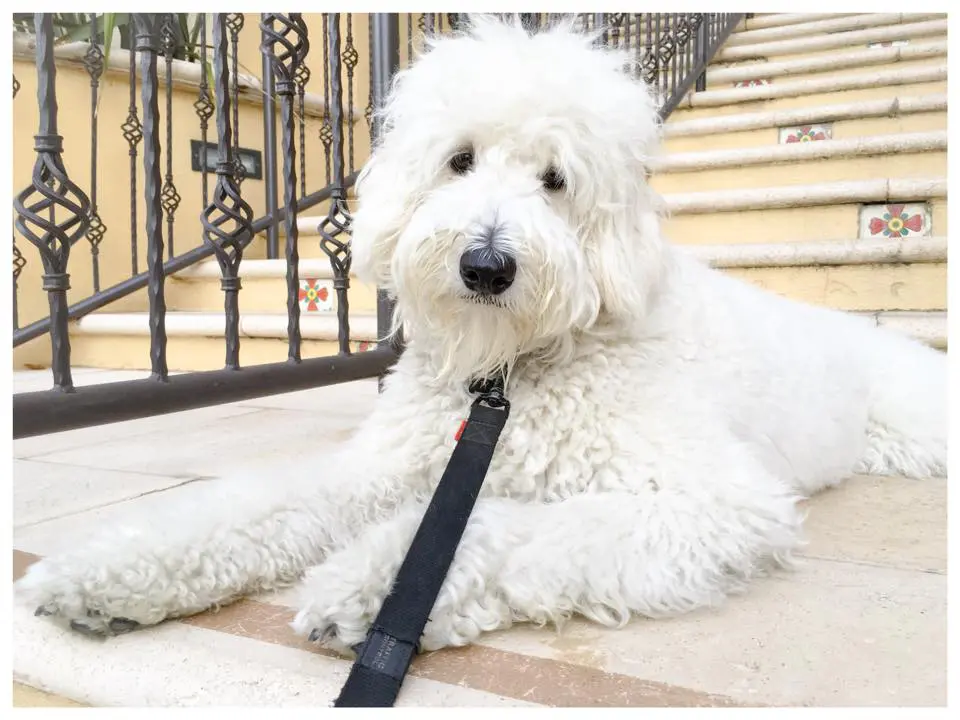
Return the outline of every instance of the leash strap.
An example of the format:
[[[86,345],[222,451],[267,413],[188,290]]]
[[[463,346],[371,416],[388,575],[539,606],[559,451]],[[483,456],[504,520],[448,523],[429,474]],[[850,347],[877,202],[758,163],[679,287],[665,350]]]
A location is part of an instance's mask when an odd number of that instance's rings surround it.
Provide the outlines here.
[[[446,468],[433,495],[389,593],[365,641],[358,647],[356,659],[334,707],[393,707],[461,538],[479,493],[500,435],[509,415],[510,405],[503,395],[503,377],[474,384],[470,391],[481,393],[476,399]]]

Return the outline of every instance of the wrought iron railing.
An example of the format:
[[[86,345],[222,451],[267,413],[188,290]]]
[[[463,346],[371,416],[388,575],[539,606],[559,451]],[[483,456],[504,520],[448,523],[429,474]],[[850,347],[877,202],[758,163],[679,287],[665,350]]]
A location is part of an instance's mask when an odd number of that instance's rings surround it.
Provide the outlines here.
[[[200,16],[190,51],[184,54],[184,35],[170,14],[129,14],[119,53],[129,87],[129,109],[120,129],[129,149],[130,276],[101,290],[100,252],[121,230],[108,229],[102,219],[103,187],[97,183],[99,138],[105,129],[97,122],[101,76],[118,62],[115,55],[108,64],[103,21],[92,15],[86,48],[66,45],[57,55],[52,15],[36,14],[27,43],[35,46],[39,124],[32,182],[14,198],[14,347],[50,333],[54,390],[14,395],[14,438],[381,375],[395,359],[399,348],[383,339],[373,351],[351,354],[348,315],[350,261],[348,192],[357,176],[355,82],[360,61],[353,33],[360,23],[352,14],[323,13],[321,37],[310,37],[302,14],[261,14],[261,78],[238,65],[240,34],[250,15],[231,13]],[[659,91],[663,117],[695,86],[703,90],[706,64],[742,16],[730,14],[595,14],[574,16],[584,30],[602,32],[599,40],[636,53],[638,73]],[[148,288],[151,378],[75,389],[71,378],[69,323],[143,288]],[[211,256],[218,262],[225,299],[225,361],[223,370],[170,375],[167,365],[165,278]],[[264,234],[267,258],[281,258],[280,227],[285,239],[288,361],[240,369],[239,299],[243,253],[259,234]],[[327,212],[319,227],[320,245],[331,264],[337,298],[339,354],[302,360],[299,324],[298,214],[325,203]],[[368,17],[370,92],[364,116],[372,138],[377,131],[374,109],[380,105],[403,56],[412,59],[425,34],[455,30],[463,20],[459,14],[372,14]],[[177,214],[187,185],[174,175],[173,95],[177,70],[194,81],[201,151],[205,153],[213,119],[217,161],[212,176],[202,161],[198,188],[203,208],[200,226],[184,225]],[[58,58],[79,60],[91,78],[89,195],[69,176],[63,160],[56,80]],[[262,95],[264,215],[255,219],[244,181],[246,172],[239,155],[239,101],[248,94]],[[17,245],[18,235],[38,249],[50,314],[24,327],[18,326],[18,282],[27,262]],[[92,257],[93,295],[68,306],[70,251],[85,237]],[[324,108],[317,134],[323,148],[323,181],[307,176],[307,106]],[[387,297],[378,293],[378,337],[385,339],[392,311]],[[521,14],[522,21],[531,28],[555,21],[559,14]],[[323,97],[311,97],[305,86],[316,72],[323,74]],[[145,270],[141,270],[138,245],[141,232],[146,238]],[[184,71],[179,58],[195,59],[192,72]],[[14,98],[20,85],[14,77]]]

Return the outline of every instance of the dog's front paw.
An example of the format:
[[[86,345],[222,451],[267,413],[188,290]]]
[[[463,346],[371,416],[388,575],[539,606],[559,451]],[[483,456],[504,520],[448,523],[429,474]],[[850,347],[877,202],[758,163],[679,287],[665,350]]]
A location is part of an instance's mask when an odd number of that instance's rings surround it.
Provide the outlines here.
[[[30,566],[24,576],[14,584],[14,591],[20,601],[34,607],[36,616],[48,617],[88,637],[104,637],[122,634],[160,622],[167,615],[160,606],[140,591],[141,585],[136,574],[124,576],[123,572],[94,564],[86,564],[74,556],[68,560],[44,559]]]
[[[366,575],[357,568],[346,569],[336,567],[337,563],[329,563],[310,570],[305,579],[305,586],[301,608],[292,623],[293,630],[312,641],[341,652],[351,651],[366,638],[369,629],[380,609],[390,586],[390,577],[385,580],[380,573],[374,572]]]

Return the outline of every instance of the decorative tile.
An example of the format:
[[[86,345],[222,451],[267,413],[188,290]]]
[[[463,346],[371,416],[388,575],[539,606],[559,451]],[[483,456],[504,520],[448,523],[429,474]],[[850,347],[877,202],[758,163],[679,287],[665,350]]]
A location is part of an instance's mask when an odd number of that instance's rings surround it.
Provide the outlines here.
[[[308,278],[300,280],[299,302],[303,312],[327,312],[334,310],[334,291],[331,282],[319,279]]]
[[[354,343],[354,352],[363,352],[373,350],[377,347],[377,343],[374,341],[361,341]]]
[[[909,40],[906,39],[886,41],[870,43],[866,46],[871,49],[876,48],[883,48],[904,46],[909,44]]]
[[[832,139],[832,124],[812,124],[810,125],[785,127],[779,129],[779,144],[785,144],[827,140]]]
[[[769,79],[763,78],[756,78],[753,79],[737,81],[732,84],[734,88],[756,87],[769,85],[770,83]]]
[[[931,233],[930,210],[925,203],[899,203],[897,204],[887,204],[865,205],[860,208],[860,238],[888,238],[929,237]]]

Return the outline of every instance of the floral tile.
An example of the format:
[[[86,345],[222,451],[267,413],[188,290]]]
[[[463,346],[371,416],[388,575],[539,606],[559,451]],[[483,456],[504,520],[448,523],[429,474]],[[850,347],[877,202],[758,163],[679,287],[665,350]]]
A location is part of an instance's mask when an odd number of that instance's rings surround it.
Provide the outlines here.
[[[832,124],[813,124],[809,125],[785,127],[779,129],[779,143],[784,144],[817,141],[832,139]]]
[[[886,41],[870,43],[866,46],[871,49],[875,48],[879,48],[896,47],[904,46],[909,44],[909,40],[905,39]]]
[[[334,309],[334,291],[331,282],[319,279],[306,278],[308,279],[300,279],[299,301],[302,312],[327,312]]]
[[[354,343],[354,352],[364,352],[368,351],[373,350],[377,347],[377,343],[374,341],[360,341]]]
[[[860,212],[860,238],[888,238],[927,237],[931,235],[930,211],[925,203],[898,203],[889,204],[863,205]]]
[[[753,79],[737,81],[732,84],[734,88],[756,87],[769,85],[770,83],[769,79],[763,78],[756,78]]]

